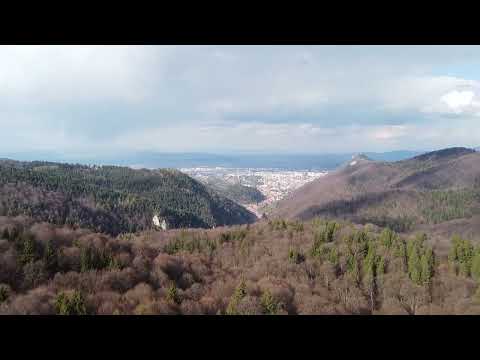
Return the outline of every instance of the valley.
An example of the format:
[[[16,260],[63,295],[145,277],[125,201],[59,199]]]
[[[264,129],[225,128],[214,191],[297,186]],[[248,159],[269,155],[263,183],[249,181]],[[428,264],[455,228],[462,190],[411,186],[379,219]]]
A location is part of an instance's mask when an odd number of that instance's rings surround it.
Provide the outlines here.
[[[168,314],[251,315],[346,314],[478,314],[480,310],[480,236],[480,153],[464,148],[449,148],[394,162],[376,161],[365,155],[353,156],[335,170],[325,171],[243,168],[132,169],[127,167],[78,165],[43,162],[0,160],[0,314]]]
[[[228,168],[216,167],[212,168],[204,167],[199,167],[195,168],[182,168],[181,171],[207,184],[214,183],[220,181],[232,185],[239,185],[244,187],[257,189],[263,196],[263,198],[252,199],[234,199],[261,218],[266,212],[268,214],[276,202],[284,198],[293,191],[314,180],[324,176],[329,172],[325,171],[301,170],[292,170],[260,168]]]

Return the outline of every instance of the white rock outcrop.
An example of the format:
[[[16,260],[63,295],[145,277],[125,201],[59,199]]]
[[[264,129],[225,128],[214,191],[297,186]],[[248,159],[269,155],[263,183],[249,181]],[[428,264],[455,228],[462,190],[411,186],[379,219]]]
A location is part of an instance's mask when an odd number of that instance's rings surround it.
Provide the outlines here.
[[[159,220],[161,219],[157,216],[159,215],[154,215],[153,220],[152,218],[153,225],[157,227],[162,229],[163,230],[167,230],[167,223],[165,219]]]

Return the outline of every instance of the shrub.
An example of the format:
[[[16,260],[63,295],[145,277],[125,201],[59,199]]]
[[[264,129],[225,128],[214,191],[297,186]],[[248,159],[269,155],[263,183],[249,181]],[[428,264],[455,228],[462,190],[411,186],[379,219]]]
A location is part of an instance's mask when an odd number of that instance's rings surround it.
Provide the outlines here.
[[[261,305],[263,309],[263,313],[269,315],[274,315],[278,312],[279,306],[277,302],[274,298],[272,294],[267,290],[262,294],[261,301]]]
[[[232,296],[226,310],[226,314],[229,315],[239,315],[238,309],[237,308],[240,302],[247,294],[245,281],[242,279],[240,283],[236,288],[233,295]]]
[[[69,293],[63,292],[58,295],[55,301],[55,305],[56,313],[60,315],[87,315],[87,308],[84,296],[81,292],[75,290],[73,293]]]
[[[305,257],[302,253],[295,249],[291,248],[290,249],[288,255],[288,259],[291,263],[298,264],[299,264],[305,261]]]

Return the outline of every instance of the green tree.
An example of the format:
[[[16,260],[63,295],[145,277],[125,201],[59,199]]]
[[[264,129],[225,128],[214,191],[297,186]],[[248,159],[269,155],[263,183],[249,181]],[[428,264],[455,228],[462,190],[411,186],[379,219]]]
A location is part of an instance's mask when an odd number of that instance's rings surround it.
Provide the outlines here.
[[[422,275],[422,271],[419,253],[419,251],[416,247],[412,247],[410,250],[410,254],[408,258],[408,273],[410,278],[414,283],[419,284],[421,283]]]
[[[236,288],[233,295],[232,296],[226,310],[226,314],[229,315],[238,315],[237,307],[239,303],[247,294],[245,281],[242,279],[238,286]]]
[[[181,302],[177,287],[173,281],[167,289],[166,295],[166,299],[169,303],[174,304],[180,304]]]
[[[22,248],[20,260],[23,265],[30,263],[32,263],[35,259],[35,251],[36,245],[32,235],[28,234],[23,236],[23,242],[23,248]]]
[[[301,262],[305,261],[305,257],[302,253],[295,249],[291,248],[289,249],[288,258],[291,263],[298,264],[303,263]]]
[[[4,302],[8,299],[9,295],[9,288],[5,285],[1,284],[3,285],[0,285],[0,304]]]
[[[45,270],[50,273],[54,273],[57,271],[58,263],[58,256],[56,248],[55,248],[50,240],[46,244],[44,251],[43,260],[45,266]]]
[[[389,228],[385,228],[380,235],[380,237],[379,239],[381,244],[385,246],[389,250],[392,246],[394,242],[395,236],[396,234]]]
[[[269,315],[274,315],[278,312],[279,305],[271,293],[267,290],[262,294],[261,301],[261,305],[263,309],[263,313]]]
[[[456,235],[452,239],[452,246],[448,256],[449,263],[451,268],[454,272],[467,277],[471,275],[472,262],[474,255],[474,248],[470,241],[462,239]]]
[[[56,313],[59,315],[87,315],[87,308],[86,304],[85,299],[82,293],[76,290],[70,294],[63,292],[58,295],[55,302]]]
[[[471,273],[472,277],[477,281],[480,281],[480,248],[478,248],[472,260]]]
[[[434,256],[432,248],[428,248],[422,256],[420,261],[421,263],[421,283],[424,285],[429,285],[434,274]]]

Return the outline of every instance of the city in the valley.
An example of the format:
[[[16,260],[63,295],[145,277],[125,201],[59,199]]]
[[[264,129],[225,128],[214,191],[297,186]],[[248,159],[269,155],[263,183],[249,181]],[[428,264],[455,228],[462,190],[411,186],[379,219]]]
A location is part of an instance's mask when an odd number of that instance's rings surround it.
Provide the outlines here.
[[[213,179],[218,179],[230,184],[239,184],[245,186],[253,187],[259,190],[265,197],[263,201],[256,203],[241,204],[259,217],[268,212],[269,208],[277,201],[282,199],[291,192],[308,183],[327,174],[327,171],[309,170],[295,170],[256,168],[235,168],[213,167],[196,167],[194,168],[182,168],[181,171],[193,177],[202,182],[207,182]]]

